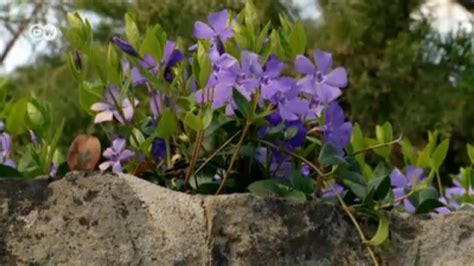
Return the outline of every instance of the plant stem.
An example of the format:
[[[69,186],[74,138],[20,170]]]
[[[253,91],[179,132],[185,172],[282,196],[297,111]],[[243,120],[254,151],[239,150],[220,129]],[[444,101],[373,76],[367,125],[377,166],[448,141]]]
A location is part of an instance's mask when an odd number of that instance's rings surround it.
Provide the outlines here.
[[[195,147],[194,147],[190,163],[185,177],[184,183],[185,187],[188,183],[190,178],[193,173],[193,170],[199,154],[199,150],[203,140],[204,135],[204,131],[200,130],[197,134]]]
[[[394,145],[392,144],[398,143],[401,141],[403,136],[401,135],[396,139],[386,143],[377,144],[377,145],[370,146],[361,150],[354,152],[347,156],[353,156],[358,154],[361,153],[368,151],[373,150],[387,146]]]
[[[221,146],[208,157],[198,168],[194,173],[195,174],[196,174],[202,170],[207,163],[208,163],[221,151],[239,134],[240,134],[241,131],[240,130],[232,136]]]
[[[231,158],[231,160],[227,170],[225,173],[224,178],[223,178],[219,187],[215,194],[218,195],[224,187],[227,180],[230,175],[230,173],[235,162],[240,153],[240,149],[250,128],[251,122],[247,120],[240,139],[238,143],[235,151]]]
[[[332,186],[330,186],[333,191],[335,194],[342,207],[349,217],[354,225],[359,234],[360,238],[365,244],[367,241],[362,230],[354,216],[352,214],[348,207],[343,200],[336,189]],[[374,264],[374,265],[378,266],[379,264],[372,249],[369,245],[366,244],[367,249],[370,256]],[[325,181],[325,185],[328,186],[328,185]]]

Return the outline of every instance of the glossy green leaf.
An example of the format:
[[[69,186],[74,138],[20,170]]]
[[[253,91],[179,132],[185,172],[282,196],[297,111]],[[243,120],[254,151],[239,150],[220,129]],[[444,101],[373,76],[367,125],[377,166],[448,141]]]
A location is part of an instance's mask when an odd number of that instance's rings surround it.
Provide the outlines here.
[[[369,240],[366,243],[373,246],[378,246],[382,244],[388,239],[389,233],[389,221],[387,217],[382,212],[378,212],[379,220],[378,228],[375,235]]]
[[[125,13],[125,36],[128,41],[136,48],[139,42],[139,31],[137,26],[134,20],[131,15],[127,13],[126,15]]]
[[[24,131],[25,127],[25,117],[27,113],[27,110],[28,98],[21,98],[13,104],[6,121],[6,127],[8,132],[14,136],[21,134]]]
[[[381,144],[391,142],[393,139],[393,130],[391,125],[388,121],[381,126],[379,125],[376,126],[376,137],[378,144]],[[390,146],[383,146],[385,147],[378,148],[374,150],[375,152],[376,153],[386,159],[388,159],[390,155],[392,147]]]
[[[237,107],[237,111],[241,113],[244,118],[250,118],[252,110],[250,102],[237,90],[234,87],[233,92],[233,98],[235,103]]]
[[[155,27],[152,28],[148,28],[145,34],[145,36],[142,42],[139,50],[140,54],[144,55],[149,54],[158,62],[160,61],[163,55],[163,51],[164,47],[161,43],[159,39],[158,34],[159,28]]]
[[[377,196],[377,199],[385,199],[388,194],[390,190],[390,179],[389,177],[390,173],[389,169],[385,167],[384,163],[380,162],[373,172],[373,176],[368,184],[368,189],[369,193],[374,193],[373,195]]]
[[[302,192],[307,195],[311,195],[314,191],[315,185],[315,181],[309,177],[305,176],[298,172],[294,171],[291,177],[291,184],[294,189]]]
[[[431,156],[431,166],[437,171],[438,171],[445,159],[449,148],[449,139],[445,139],[437,146]]]
[[[474,164],[474,145],[468,144],[467,145],[467,150],[469,158],[470,158],[471,164]]]
[[[283,196],[286,194],[284,190],[280,186],[278,182],[274,180],[269,179],[267,180],[263,180],[257,181],[253,183],[248,186],[248,190],[252,193],[259,196]]]
[[[111,81],[115,84],[121,84],[121,65],[120,60],[114,47],[111,42],[110,44],[109,42],[107,61],[107,75],[110,80]]]
[[[16,178],[23,177],[23,175],[17,170],[6,165],[0,164],[0,178]]]
[[[407,165],[413,165],[415,162],[415,155],[413,147],[411,143],[408,138],[405,137],[402,142],[402,153],[404,157],[405,163]]]
[[[289,192],[283,197],[285,198],[293,201],[300,202],[305,202],[307,199],[305,193],[301,191],[295,190]]]
[[[363,134],[359,124],[355,123],[353,127],[351,140],[352,152],[357,152],[363,150],[365,147],[365,142]],[[365,161],[363,152],[355,156],[356,160],[358,161],[360,165],[363,165]]]
[[[104,88],[101,84],[95,85],[90,84],[86,82],[83,82],[79,89],[79,103],[81,108],[85,111],[89,113],[91,113],[90,107],[95,103],[100,101],[102,98]]]
[[[158,136],[162,138],[167,139],[174,135],[177,129],[177,123],[174,114],[171,109],[168,108],[163,111],[160,120],[158,124],[157,129]]]
[[[290,43],[292,50],[293,57],[299,54],[304,54],[306,47],[307,39],[305,30],[304,25],[301,20],[299,20],[294,24],[293,29],[290,35]]]
[[[191,112],[187,112],[184,119],[184,122],[188,127],[197,132],[202,130],[204,127],[203,123],[199,117]]]
[[[338,153],[337,149],[335,148],[330,144],[326,143],[327,144],[324,144],[321,150],[318,158],[320,163],[327,166],[328,165],[349,165],[349,163],[340,155]]]
[[[129,141],[132,147],[138,149],[142,146],[141,145],[145,140],[145,138],[143,134],[139,129],[133,127],[132,132],[129,138]]]

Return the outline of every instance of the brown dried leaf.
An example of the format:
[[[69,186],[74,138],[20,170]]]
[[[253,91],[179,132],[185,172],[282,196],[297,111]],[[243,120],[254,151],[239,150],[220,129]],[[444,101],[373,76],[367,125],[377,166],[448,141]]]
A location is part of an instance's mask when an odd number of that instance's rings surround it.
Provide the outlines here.
[[[101,145],[99,141],[96,137],[90,135],[82,134],[75,138],[70,147],[68,152],[67,159],[68,165],[70,170],[75,170],[90,171],[94,170],[101,156]]]

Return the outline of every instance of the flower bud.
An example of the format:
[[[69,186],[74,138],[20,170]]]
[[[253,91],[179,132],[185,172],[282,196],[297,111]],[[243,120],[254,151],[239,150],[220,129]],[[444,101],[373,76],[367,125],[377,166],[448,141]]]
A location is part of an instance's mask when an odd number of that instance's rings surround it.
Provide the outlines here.
[[[73,57],[74,61],[74,63],[77,69],[80,70],[82,69],[82,59],[80,54],[79,51],[76,50],[74,53]]]
[[[139,57],[139,55],[135,48],[128,42],[124,39],[118,35],[114,35],[112,38],[113,42],[124,52],[132,56]]]

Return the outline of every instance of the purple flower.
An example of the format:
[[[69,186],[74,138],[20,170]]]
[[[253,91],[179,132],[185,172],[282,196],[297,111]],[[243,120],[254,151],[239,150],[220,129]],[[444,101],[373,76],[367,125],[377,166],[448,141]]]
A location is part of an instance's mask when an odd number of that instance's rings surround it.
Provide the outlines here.
[[[324,137],[324,141],[332,145],[338,150],[340,155],[344,154],[343,150],[350,141],[351,136],[352,132],[352,124],[349,122],[344,122],[345,118],[344,113],[341,107],[337,103],[333,102],[328,106],[324,112],[325,120],[325,124],[323,128]]]
[[[34,146],[38,146],[39,144],[38,139],[35,133],[31,130],[29,130],[30,136],[30,138]]]
[[[82,69],[82,59],[80,54],[78,50],[77,49],[74,53],[73,60],[75,65],[78,70]]]
[[[125,148],[126,144],[126,140],[121,138],[117,138],[112,141],[112,146],[107,148],[103,153],[103,156],[109,160],[99,165],[99,170],[104,171],[112,167],[112,171],[115,173],[119,173],[123,172],[122,164],[128,161],[132,157],[134,156],[134,152]]]
[[[208,24],[198,21],[194,25],[193,35],[197,38],[211,40],[214,39],[218,39],[225,42],[233,36],[233,32],[229,24],[229,16],[227,10],[221,10],[223,11],[215,12],[208,16]]]
[[[116,86],[111,85],[105,92],[104,95],[105,99],[103,101],[93,104],[90,109],[93,111],[99,112],[95,117],[95,124],[100,123],[108,121],[112,121],[114,117],[119,123],[123,125],[127,122],[131,122],[134,112],[134,108],[138,105],[138,101],[135,99],[133,106],[128,98],[122,99],[120,98],[120,94]]]
[[[143,85],[144,85],[148,82],[146,78],[142,76],[141,72],[140,68],[145,69],[148,71],[151,71],[153,75],[156,75],[158,71],[158,67],[157,63],[153,58],[151,55],[146,55],[139,63],[141,68],[137,67],[133,67],[131,71],[131,76],[132,82],[134,86]]]
[[[441,207],[436,209],[437,212],[443,214],[451,212],[451,210],[455,210],[460,208],[461,207],[458,200],[462,197],[467,194],[469,195],[474,194],[474,189],[470,188],[468,190],[463,186],[458,181],[454,180],[454,186],[445,190],[444,196],[439,198],[439,201],[443,203],[446,207]]]
[[[160,138],[155,138],[157,139],[153,140],[152,145],[151,152],[154,157],[156,163],[158,163],[166,158],[166,144],[164,140]]]
[[[346,69],[339,67],[331,71],[332,59],[332,55],[326,52],[315,50],[314,53],[314,57],[316,61],[316,65],[313,64],[310,59],[302,55],[298,55],[295,61],[295,67],[298,72],[305,75],[302,79],[298,81],[298,85],[300,86],[302,91],[307,93],[313,96],[315,100],[323,104],[325,104],[333,101],[341,95],[341,90],[339,89],[346,87],[348,82]]]
[[[185,59],[184,55],[180,50],[176,49],[176,43],[172,41],[167,40],[165,46],[164,55],[160,63],[163,68],[164,68],[164,72],[163,74],[166,81],[170,83],[173,81],[174,77],[173,72],[172,74],[171,68],[176,65],[181,61]]]
[[[51,177],[55,177],[57,175],[58,165],[54,163],[52,163],[50,169],[49,176]]]
[[[335,191],[334,193],[334,189],[336,190],[338,194],[341,194],[345,192],[345,191],[344,187],[336,183],[332,183],[334,184],[330,184],[329,187],[326,188],[322,190],[322,193],[321,198],[328,198],[335,197],[336,195]]]
[[[412,190],[413,183],[414,179],[418,185],[424,178],[422,175],[423,173],[423,169],[412,166],[408,166],[406,172],[406,177],[397,167],[393,170],[390,176],[391,181],[391,185],[394,186],[393,191],[396,203],[395,207],[402,204],[407,212],[411,213],[415,213],[415,208],[408,198],[404,199],[400,201],[400,199],[406,195],[406,191]]]
[[[139,57],[139,55],[135,48],[128,42],[120,36],[118,35],[114,35],[112,38],[113,42],[124,52],[130,55],[135,57]]]
[[[154,118],[158,117],[162,112],[163,107],[162,106],[162,98],[161,93],[155,90],[151,90],[150,93],[150,108]]]
[[[12,151],[12,140],[10,135],[4,132],[0,134],[0,164],[3,164],[16,169],[16,165],[14,161],[10,158]]]

